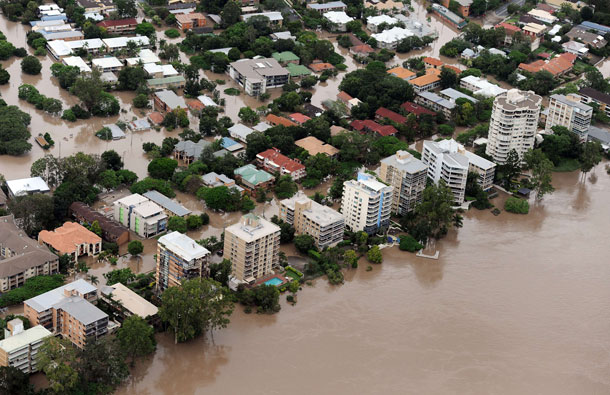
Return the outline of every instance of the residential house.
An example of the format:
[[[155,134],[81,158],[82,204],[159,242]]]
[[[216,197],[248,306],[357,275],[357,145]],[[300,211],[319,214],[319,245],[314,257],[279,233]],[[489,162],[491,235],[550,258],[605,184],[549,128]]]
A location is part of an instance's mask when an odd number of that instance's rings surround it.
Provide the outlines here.
[[[347,109],[351,111],[352,108],[360,104],[361,102],[358,98],[354,98],[352,97],[344,91],[342,91],[337,94],[337,100],[342,103],[347,107]]]
[[[53,333],[68,339],[79,348],[83,348],[89,339],[96,339],[107,334],[109,321],[108,315],[94,305],[98,298],[97,288],[83,279],[80,279],[24,301],[24,315],[29,321],[32,326],[40,325]]]
[[[278,173],[281,175],[290,175],[295,182],[305,176],[305,166],[297,159],[291,159],[280,153],[280,151],[276,148],[271,148],[256,155],[256,161],[258,166],[272,173]]]
[[[229,134],[231,137],[236,139],[245,143],[247,143],[247,136],[254,132],[255,130],[251,128],[240,123],[237,123],[228,129]]]
[[[97,23],[97,26],[104,28],[110,34],[116,34],[123,35],[134,34],[136,27],[139,24],[135,18],[126,18],[124,19],[107,19]]]
[[[302,148],[308,152],[310,156],[314,156],[318,154],[323,154],[328,156],[332,158],[338,154],[339,150],[329,144],[327,144],[317,138],[313,136],[309,136],[302,139],[295,141],[295,145]]]
[[[413,87],[416,93],[437,89],[440,85],[440,70],[434,68],[430,68],[426,70],[426,74],[419,77],[414,78],[408,81]]]
[[[21,196],[32,195],[32,194],[41,193],[45,194],[50,192],[49,188],[45,181],[40,177],[32,177],[30,178],[11,180],[6,181],[6,184],[8,192],[8,197],[11,199]]]
[[[302,192],[290,198],[280,201],[280,219],[294,227],[296,236],[305,234],[313,237],[317,248],[322,251],[325,248],[334,246],[343,240],[345,225],[345,221],[342,215],[331,208],[316,202],[306,196]]]
[[[239,282],[253,283],[258,279],[272,273],[279,264],[280,227],[262,218],[250,213],[242,216],[239,222],[225,228],[224,249],[224,258],[230,260],[232,264],[232,274]]]
[[[148,48],[150,45],[150,39],[146,36],[136,36],[134,37],[118,37],[108,38],[102,39],[107,51],[110,52],[118,51],[122,49],[126,49],[128,47],[128,43],[132,42],[139,48]]]
[[[471,75],[465,77],[460,80],[460,87],[468,90],[472,92],[476,95],[480,95],[486,97],[494,97],[507,91],[506,89],[502,88],[497,85],[493,84],[482,78]]]
[[[589,51],[587,45],[576,41],[571,40],[566,42],[562,44],[562,47],[564,51],[578,56],[578,57],[582,57],[587,55]]]
[[[335,11],[336,12],[347,11],[347,5],[340,1],[332,1],[325,3],[311,3],[307,4],[306,8],[317,12],[321,14],[325,14],[326,13]]]
[[[396,26],[382,32],[373,34],[371,35],[377,42],[379,48],[383,48],[392,50],[396,50],[397,46],[402,40],[415,34],[411,30]]]
[[[450,100],[443,97],[435,93],[427,91],[418,93],[415,102],[432,110],[436,112],[444,113],[445,117],[449,119],[454,108],[455,108],[456,104]]]
[[[572,40],[577,40],[585,44],[594,48],[600,49],[606,46],[607,42],[603,36],[597,33],[593,33],[588,30],[583,28],[579,26],[575,26],[565,35]]]
[[[334,31],[343,32],[347,31],[347,24],[355,19],[350,17],[343,11],[330,11],[323,14],[323,18],[327,20],[330,24],[330,30]]]
[[[310,120],[311,120],[311,118],[303,114],[299,113],[293,113],[288,116],[288,117],[291,121],[295,122],[297,125],[301,125]]]
[[[189,279],[206,277],[209,273],[208,262],[210,251],[200,245],[194,240],[179,232],[174,231],[159,238],[157,244],[157,256],[156,275],[157,291],[161,293],[169,287],[181,285],[182,282]]]
[[[269,19],[271,25],[277,26],[281,26],[283,22],[282,12],[272,11],[270,12],[264,12],[247,14],[243,14],[241,19],[245,22],[247,22],[249,18],[256,17],[265,17]]]
[[[273,184],[275,180],[273,176],[265,171],[257,169],[254,165],[248,164],[244,166],[234,170],[235,179],[240,182],[250,193],[254,192],[257,188],[266,189],[270,188]]]
[[[282,65],[286,65],[286,64],[290,63],[298,65],[300,61],[299,57],[292,52],[290,51],[284,51],[282,52],[274,52],[272,55],[273,58]]]
[[[40,275],[50,275],[58,273],[59,269],[59,260],[58,256],[54,254],[45,246],[41,246],[34,240],[28,237],[22,229],[18,228],[12,215],[0,217],[0,292],[4,293],[23,285],[27,279]]]
[[[173,153],[174,159],[182,161],[187,165],[199,159],[205,148],[211,145],[211,143],[203,139],[196,143],[190,140],[180,141],[175,145]]]
[[[98,69],[103,72],[111,72],[118,71],[123,68],[123,64],[120,60],[115,57],[105,57],[99,58],[92,59],[92,66]]]
[[[276,114],[268,114],[265,118],[269,123],[270,124],[274,126],[282,126],[286,127],[297,126],[297,124],[290,120],[284,117],[275,115]]]
[[[326,70],[334,70],[335,68],[332,64],[325,62],[318,61],[314,60],[313,62],[308,65],[308,66],[312,71],[316,73],[320,73]]]
[[[72,261],[76,263],[79,257],[84,255],[95,256],[101,252],[102,244],[102,238],[78,223],[70,222],[65,222],[61,227],[57,228],[53,231],[44,230],[39,233],[38,238],[39,244],[48,246],[58,253],[60,256],[65,254],[69,255]]]
[[[70,214],[81,224],[85,224],[89,227],[93,222],[97,221],[102,231],[102,238],[107,241],[115,243],[120,246],[128,242],[130,238],[128,229],[117,222],[110,219],[104,215],[94,210],[83,202],[73,202],[69,209]]]
[[[546,24],[551,24],[556,22],[557,21],[557,17],[548,12],[538,8],[529,11],[527,14],[533,17],[539,21]]]
[[[412,79],[416,78],[416,73],[413,72],[405,68],[398,66],[388,70],[387,69],[387,73],[402,79],[406,81],[412,80]]]
[[[521,32],[521,29],[517,26],[506,22],[502,22],[494,26],[496,29],[501,28],[503,28],[505,32],[504,43],[505,45],[509,45],[512,44],[514,34],[518,32]]]
[[[186,79],[180,75],[172,76],[158,78],[154,78],[146,80],[147,85],[150,89],[154,91],[174,89],[179,89],[184,87],[186,83]]]
[[[179,108],[186,109],[187,107],[184,97],[176,95],[173,91],[169,90],[162,90],[153,93],[153,109],[162,113],[170,112],[174,110]]]
[[[383,107],[381,107],[376,110],[375,115],[375,119],[380,121],[386,119],[387,119],[394,122],[398,124],[402,124],[406,123],[407,119],[403,116],[393,111],[387,109]]]
[[[570,72],[577,57],[576,55],[569,53],[564,53],[555,57],[547,62],[540,60],[535,61],[529,64],[521,63],[519,66],[520,69],[533,73],[544,70],[550,72],[553,76],[558,77]]]
[[[397,24],[399,21],[395,18],[386,14],[382,14],[378,16],[371,16],[366,19],[367,24],[366,25],[367,29],[373,33],[379,33],[379,25],[384,25],[388,27]]]
[[[412,102],[406,102],[402,104],[401,103],[401,108],[407,112],[408,113],[416,115],[418,117],[422,115],[427,115],[434,116],[437,114],[436,113],[426,108]]]
[[[381,125],[375,121],[369,120],[355,120],[350,123],[350,127],[357,131],[374,133],[381,137],[396,135],[398,132],[394,126],[390,125]]]
[[[109,0],[77,0],[77,4],[85,9],[85,12],[89,12],[103,14],[108,14],[116,9],[113,1]]]

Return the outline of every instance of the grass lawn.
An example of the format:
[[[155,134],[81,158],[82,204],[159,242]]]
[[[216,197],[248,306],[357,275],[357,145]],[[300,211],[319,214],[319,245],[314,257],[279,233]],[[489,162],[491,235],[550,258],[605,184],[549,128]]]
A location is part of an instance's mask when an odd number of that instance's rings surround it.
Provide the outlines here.
[[[298,281],[300,278],[297,274],[291,271],[287,271],[284,273],[285,277],[293,278],[291,279]]]
[[[580,165],[577,159],[566,159],[561,161],[559,165],[555,166],[553,170],[555,172],[570,172],[575,171],[580,169]]]
[[[586,69],[587,68],[591,66],[579,60],[577,60],[574,65],[573,69],[578,72],[584,72]]]

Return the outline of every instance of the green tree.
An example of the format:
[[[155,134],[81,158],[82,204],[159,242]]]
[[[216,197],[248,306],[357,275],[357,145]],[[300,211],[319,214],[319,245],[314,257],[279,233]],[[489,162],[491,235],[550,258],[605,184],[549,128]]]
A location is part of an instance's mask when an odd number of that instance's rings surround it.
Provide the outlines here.
[[[351,249],[350,250],[346,250],[343,255],[343,259],[346,264],[353,268],[357,268],[358,264],[359,257],[355,251]]]
[[[449,88],[453,87],[457,84],[458,80],[458,79],[457,75],[455,71],[446,67],[442,67],[440,75],[440,83],[442,88]]]
[[[510,190],[512,186],[512,180],[520,174],[521,168],[521,161],[517,152],[515,149],[511,149],[508,154],[505,163],[499,166],[499,171],[502,175],[502,179],[504,184],[504,187]]]
[[[184,218],[177,216],[171,216],[168,222],[168,230],[173,231],[177,231],[181,233],[186,233],[187,229],[187,222]]]
[[[426,228],[429,229],[428,236],[438,238],[446,234],[452,223],[454,212],[452,207],[454,202],[454,197],[450,188],[449,188],[442,179],[437,185],[430,185],[424,189],[422,203],[415,208],[415,212],[421,219],[424,223]]]
[[[203,225],[203,221],[200,215],[189,215],[186,220],[187,227],[189,230],[193,230],[198,229]]]
[[[10,79],[10,75],[8,71],[5,69],[0,67],[0,85],[4,85],[8,83]]]
[[[302,253],[306,254],[310,250],[315,250],[316,248],[315,244],[315,240],[311,235],[303,234],[304,235],[299,235],[294,238],[294,243],[297,250]]]
[[[29,382],[29,376],[21,371],[21,370],[12,366],[0,366],[0,394],[18,394],[29,395],[35,393],[33,386]]]
[[[178,164],[176,160],[169,158],[158,158],[151,161],[148,166],[148,172],[150,176],[156,179],[160,179],[169,180],[171,179]]]
[[[154,336],[154,330],[141,316],[133,315],[126,318],[123,323],[117,334],[117,338],[121,346],[121,350],[131,359],[131,365],[133,366],[137,357],[139,357],[151,354],[156,349],[156,342]]]
[[[129,371],[116,339],[106,336],[101,338],[89,340],[85,345],[78,353],[78,373],[80,380],[80,389],[85,393],[109,393],[129,376]]]
[[[20,155],[31,150],[31,144],[27,142],[31,135],[28,129],[28,125],[30,124],[31,118],[28,114],[22,111],[16,106],[0,106],[0,118],[2,121],[0,124],[0,155]]]
[[[505,202],[504,209],[508,212],[520,214],[527,214],[529,211],[529,204],[526,200],[510,196]]]
[[[114,3],[116,8],[116,12],[119,18],[133,18],[137,16],[138,11],[136,7],[136,4],[134,0],[115,0]]]
[[[136,95],[133,100],[133,104],[135,108],[147,108],[150,106],[150,102],[148,97],[149,96],[143,93],[139,93],[141,94]]]
[[[298,189],[297,185],[292,179],[291,175],[282,175],[279,179],[275,187],[275,193],[279,199],[284,199],[292,197],[296,193]]]
[[[422,245],[410,235],[402,235],[401,234],[400,239],[399,249],[404,251],[413,252],[417,251],[423,248],[423,245]]]
[[[579,158],[579,162],[581,167],[581,171],[583,174],[583,179],[585,178],[587,173],[600,162],[602,158],[602,154],[603,150],[600,143],[591,141],[583,144],[582,152]]]
[[[77,384],[79,379],[77,370],[73,367],[77,366],[76,351],[70,340],[56,337],[47,337],[43,342],[39,349],[36,357],[37,361],[38,369],[45,373],[46,378],[49,382],[49,388],[56,394],[69,393]]]
[[[36,75],[40,73],[42,66],[40,62],[37,57],[33,56],[27,56],[21,60],[21,68],[24,73],[32,75]]]
[[[137,35],[141,35],[149,37],[154,34],[155,34],[156,31],[154,25],[148,22],[143,22],[139,24],[138,24],[135,29],[135,34]]]
[[[120,156],[115,150],[109,150],[102,153],[101,158],[104,162],[107,169],[114,170],[116,171],[122,169],[124,164]]]
[[[224,27],[228,27],[235,24],[239,22],[240,17],[241,13],[241,7],[236,1],[230,0],[225,3],[225,4],[221,11],[221,15]]]
[[[259,119],[258,113],[249,107],[241,107],[238,114],[239,118],[244,122],[248,124],[254,125],[258,123]]]
[[[144,248],[142,243],[138,240],[134,240],[129,242],[128,246],[128,250],[129,254],[133,256],[137,256],[143,252]]]
[[[98,221],[96,220],[92,222],[90,227],[89,228],[90,231],[101,237],[102,235],[102,230],[100,225]]]
[[[227,286],[232,270],[232,266],[231,261],[227,259],[223,259],[221,263],[214,263],[210,264],[210,272],[209,277],[214,280],[218,282],[224,286]]]
[[[170,287],[164,291],[161,298],[162,302],[159,312],[159,316],[169,327],[174,334],[176,343],[189,340],[207,331],[227,327],[234,306],[226,288],[216,281],[209,279],[195,278],[184,282],[179,286]]]
[[[120,283],[127,286],[136,278],[135,274],[132,272],[130,268],[125,268],[121,269],[116,269],[103,274],[106,279],[106,285],[113,285],[117,283]]]
[[[95,68],[88,76],[82,75],[75,80],[74,83],[70,89],[72,93],[80,99],[88,111],[92,111],[100,102],[104,88],[104,84],[101,78],[101,72]]]
[[[29,236],[36,235],[42,230],[51,227],[54,222],[54,217],[53,213],[54,207],[53,198],[45,194],[35,194],[18,197],[10,200],[8,206],[10,211],[20,223],[22,228]]]
[[[533,186],[536,193],[536,199],[541,200],[545,194],[551,193],[555,190],[552,184],[552,176],[553,164],[539,148],[535,150],[530,150],[524,154],[524,160],[527,166],[532,172],[532,177],[530,178],[530,182]]]
[[[367,259],[372,263],[379,264],[383,262],[383,257],[380,249],[378,245],[374,245],[367,253]]]

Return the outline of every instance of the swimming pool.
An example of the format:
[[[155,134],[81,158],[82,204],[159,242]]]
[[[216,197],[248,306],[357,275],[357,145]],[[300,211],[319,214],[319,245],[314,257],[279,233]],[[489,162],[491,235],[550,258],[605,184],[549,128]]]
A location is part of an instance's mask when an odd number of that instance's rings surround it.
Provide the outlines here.
[[[284,281],[277,277],[275,277],[270,279],[263,283],[266,285],[270,285],[277,286],[283,283],[283,282]]]

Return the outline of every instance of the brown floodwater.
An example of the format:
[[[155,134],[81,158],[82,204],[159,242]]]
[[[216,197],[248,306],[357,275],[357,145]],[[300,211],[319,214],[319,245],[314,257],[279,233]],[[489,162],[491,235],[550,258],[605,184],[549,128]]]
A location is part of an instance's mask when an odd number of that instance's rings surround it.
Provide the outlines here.
[[[465,214],[464,226],[436,244],[441,253],[438,261],[422,259],[395,249],[384,250],[385,262],[368,273],[362,260],[359,269],[346,272],[346,284],[335,288],[322,279],[302,288],[295,306],[287,305],[282,295],[282,312],[273,316],[244,314],[238,306],[227,329],[216,332],[213,338],[200,338],[185,344],[174,345],[170,334],[159,335],[156,354],[138,365],[128,383],[117,392],[121,394],[289,393],[351,394],[355,393],[430,394],[465,393],[538,394],[609,393],[610,299],[608,254],[610,250],[607,228],[610,215],[610,178],[600,164],[584,183],[579,183],[579,173],[554,174],[555,193],[532,207],[527,217],[505,213],[495,218],[489,211],[470,211]],[[502,196],[493,202],[502,206]]]

